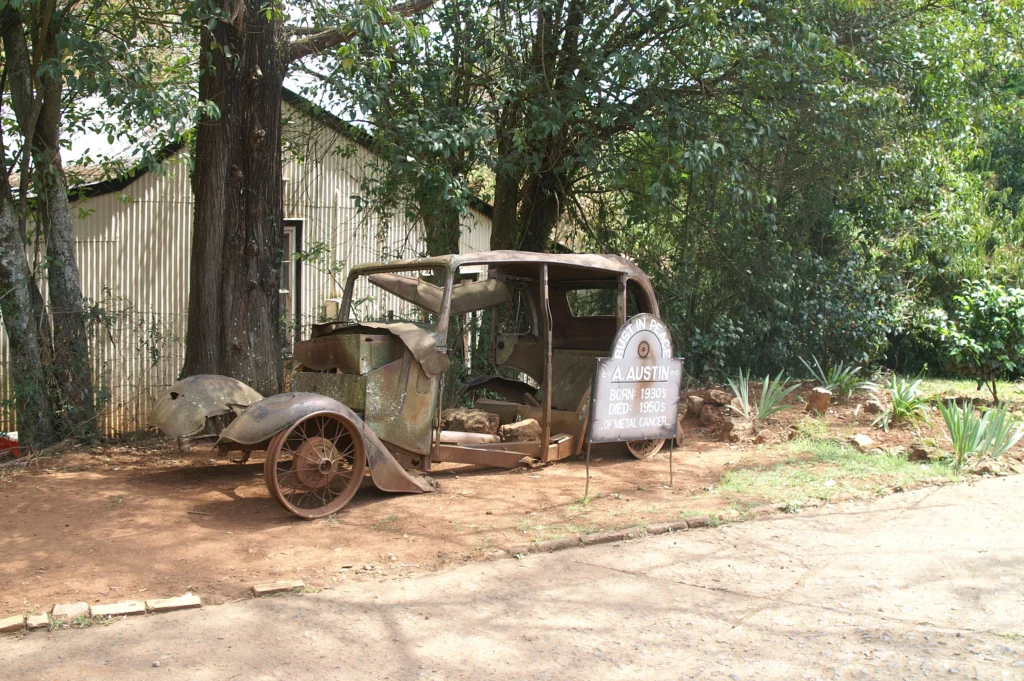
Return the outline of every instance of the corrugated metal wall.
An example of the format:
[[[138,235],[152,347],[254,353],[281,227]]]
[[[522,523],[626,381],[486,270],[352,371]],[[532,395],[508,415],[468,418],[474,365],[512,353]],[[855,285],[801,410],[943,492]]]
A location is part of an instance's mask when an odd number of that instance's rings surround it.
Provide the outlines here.
[[[102,428],[109,436],[145,428],[148,409],[157,390],[175,381],[184,357],[192,217],[192,199],[187,156],[183,151],[164,163],[163,172],[144,174],[120,192],[105,194],[72,205],[77,211],[77,254],[84,294],[95,313],[91,331],[94,380],[104,403]],[[300,250],[320,241],[332,248],[332,260],[350,265],[390,258],[422,256],[424,249],[423,229],[399,215],[382,224],[375,216],[358,212],[355,199],[372,158],[368,151],[334,130],[313,121],[286,104],[285,217],[301,220]],[[324,266],[301,263],[301,317],[306,335],[309,324],[318,320],[324,299],[340,295],[346,271],[333,276]],[[487,250],[490,237],[490,219],[474,210],[463,220],[462,252]],[[6,336],[0,327],[0,430],[12,429]]]

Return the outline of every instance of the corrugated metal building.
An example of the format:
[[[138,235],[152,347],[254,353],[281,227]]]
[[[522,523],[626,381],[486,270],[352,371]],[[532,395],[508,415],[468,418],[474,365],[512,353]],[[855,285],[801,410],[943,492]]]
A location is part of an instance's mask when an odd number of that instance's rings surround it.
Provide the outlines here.
[[[184,355],[193,209],[188,151],[170,149],[160,172],[148,172],[80,188],[71,210],[78,212],[76,226],[77,255],[84,298],[93,311],[91,330],[94,383],[103,403],[101,428],[109,435],[143,429],[156,390],[176,380]],[[387,221],[357,209],[356,197],[374,162],[365,134],[287,91],[285,96],[284,167],[285,222],[283,235],[282,303],[298,323],[299,336],[322,315],[323,300],[340,296],[346,272],[332,273],[328,267],[298,260],[294,254],[319,243],[328,246],[328,258],[345,266],[384,259],[421,256],[425,250],[422,227],[397,214]],[[480,204],[463,219],[461,252],[487,251],[490,239],[489,205]],[[11,391],[7,374],[7,338],[0,327],[0,430],[13,429]]]

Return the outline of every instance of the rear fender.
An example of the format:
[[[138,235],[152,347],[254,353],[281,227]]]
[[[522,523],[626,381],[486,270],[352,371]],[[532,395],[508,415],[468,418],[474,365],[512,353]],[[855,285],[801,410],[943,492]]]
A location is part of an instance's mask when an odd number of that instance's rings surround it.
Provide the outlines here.
[[[356,413],[337,400],[314,393],[283,393],[266,398],[246,408],[221,434],[216,444],[229,446],[234,445],[247,449],[264,449],[272,437],[303,418],[312,414],[325,411],[337,413],[357,425],[364,441],[368,463],[374,484],[383,491],[416,493],[434,491],[429,483],[406,472],[376,435]]]
[[[223,422],[231,421],[240,411],[262,399],[262,395],[240,381],[226,376],[201,374],[188,377],[174,383],[160,394],[150,412],[148,425],[156,428],[167,437],[178,439],[216,437]]]

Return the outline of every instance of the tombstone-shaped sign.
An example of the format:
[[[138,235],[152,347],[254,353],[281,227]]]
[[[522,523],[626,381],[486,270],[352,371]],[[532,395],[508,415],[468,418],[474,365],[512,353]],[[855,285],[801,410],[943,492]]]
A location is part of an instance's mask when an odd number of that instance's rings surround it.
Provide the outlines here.
[[[595,443],[669,439],[676,436],[679,396],[683,366],[682,360],[672,357],[671,336],[665,323],[654,315],[645,313],[630,318],[618,331],[613,342],[611,357],[598,359],[592,396],[588,440]]]

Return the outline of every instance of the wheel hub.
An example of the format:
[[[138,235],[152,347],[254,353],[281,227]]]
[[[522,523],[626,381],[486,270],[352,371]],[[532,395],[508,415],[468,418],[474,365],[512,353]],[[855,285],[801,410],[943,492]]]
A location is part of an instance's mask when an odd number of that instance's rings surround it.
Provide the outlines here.
[[[316,436],[303,441],[299,447],[293,460],[293,467],[298,483],[308,489],[316,489],[328,485],[332,476],[337,473],[337,452],[332,442],[322,437]]]

